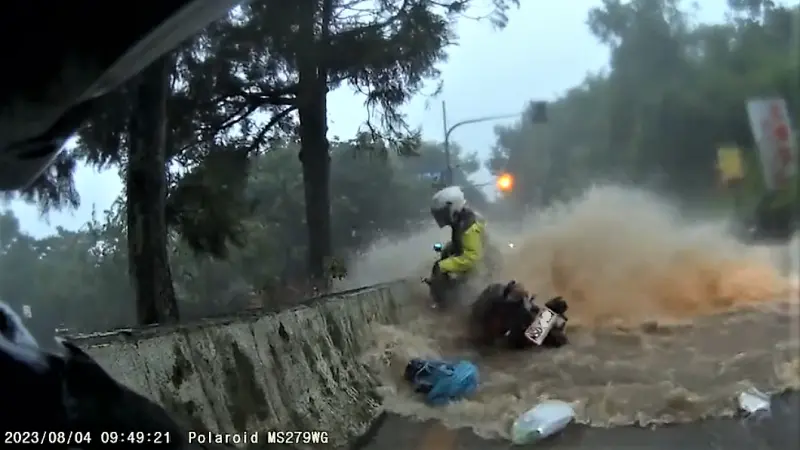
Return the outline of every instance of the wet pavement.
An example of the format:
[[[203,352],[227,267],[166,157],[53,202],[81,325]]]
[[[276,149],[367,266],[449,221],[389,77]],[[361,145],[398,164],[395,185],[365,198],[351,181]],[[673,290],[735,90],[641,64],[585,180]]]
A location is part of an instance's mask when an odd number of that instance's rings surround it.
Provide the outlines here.
[[[655,428],[644,428],[631,426],[605,429],[574,425],[569,426],[563,433],[551,439],[526,446],[554,450],[619,450],[623,448],[639,448],[673,450],[715,449],[726,450],[800,450],[800,393],[793,392],[773,396],[771,412],[740,418],[710,419],[679,425],[667,425]],[[507,450],[512,445],[507,441],[481,439],[466,429],[454,431],[447,429],[437,422],[416,422],[388,413],[378,421],[368,435],[354,447],[360,450],[390,450],[407,449],[430,450]]]

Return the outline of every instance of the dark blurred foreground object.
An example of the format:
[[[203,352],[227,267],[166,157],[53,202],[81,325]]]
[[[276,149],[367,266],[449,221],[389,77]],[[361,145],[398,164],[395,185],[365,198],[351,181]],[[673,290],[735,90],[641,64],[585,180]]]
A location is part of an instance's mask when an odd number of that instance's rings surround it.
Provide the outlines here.
[[[74,0],[70,1],[8,0],[0,3],[0,47],[2,51],[5,80],[0,88],[0,191],[20,189],[26,186],[52,163],[64,143],[92,113],[92,104],[95,99],[117,88],[147,66],[220,17],[242,0],[163,0],[135,5],[104,1]]]
[[[168,436],[170,442],[163,442],[157,447],[178,449],[185,448],[185,433],[160,406],[117,382],[87,354],[73,344],[59,339],[64,354],[52,354],[41,350],[20,319],[6,304],[0,302],[0,372],[3,376],[0,382],[0,395],[3,405],[0,409],[0,422],[4,430],[42,432],[75,431],[72,445],[48,444],[48,448],[66,448],[77,449],[103,446],[100,437],[102,431],[129,432],[142,432],[146,436]],[[118,443],[113,446],[142,447],[142,445]]]
[[[534,303],[536,297],[529,294],[521,284],[513,281],[505,284],[494,283],[486,287],[472,307],[469,322],[469,331],[472,342],[478,346],[489,346],[501,339],[508,348],[515,349],[523,349],[537,346],[526,335],[526,331],[533,323],[540,311],[539,307]],[[566,313],[568,309],[567,302],[560,297],[555,297],[544,304],[562,319],[561,323],[553,327],[542,343],[541,347],[550,348],[558,348],[568,343],[565,330],[567,320]]]
[[[759,201],[752,214],[739,225],[740,229],[735,233],[747,243],[784,243],[790,240],[796,228],[797,224],[793,212],[793,203],[789,194],[771,191],[765,194]]]

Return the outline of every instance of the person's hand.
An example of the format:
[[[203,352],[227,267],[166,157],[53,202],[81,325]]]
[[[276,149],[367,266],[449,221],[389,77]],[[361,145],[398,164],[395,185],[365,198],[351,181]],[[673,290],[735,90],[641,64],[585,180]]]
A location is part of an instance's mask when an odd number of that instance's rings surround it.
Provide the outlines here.
[[[441,259],[443,259],[447,258],[453,254],[453,247],[452,242],[447,242],[444,246],[440,253],[441,257]]]
[[[446,272],[442,271],[443,276],[447,279],[447,280],[452,281],[458,278],[458,274],[456,273],[450,272]]]
[[[434,265],[433,274],[438,275],[439,275],[448,279],[451,279],[450,274],[442,269],[440,265],[440,264],[442,260],[438,260]]]
[[[438,277],[442,275],[442,271],[440,265],[441,260],[434,262],[431,273],[432,277]]]

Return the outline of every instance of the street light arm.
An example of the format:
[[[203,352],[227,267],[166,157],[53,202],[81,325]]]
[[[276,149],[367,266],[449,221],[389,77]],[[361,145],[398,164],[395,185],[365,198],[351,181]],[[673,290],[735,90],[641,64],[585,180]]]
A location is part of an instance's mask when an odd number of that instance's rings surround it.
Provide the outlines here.
[[[503,119],[519,117],[521,113],[487,116],[460,121],[449,127],[447,125],[446,103],[443,100],[442,105],[442,112],[444,135],[444,151],[446,170],[446,177],[445,181],[448,186],[453,184],[453,168],[451,162],[450,145],[449,147],[451,133],[458,128],[465,125]]]
[[[488,116],[477,118],[460,121],[448,128],[445,134],[445,141],[449,141],[450,134],[455,130],[461,126],[466,125],[496,120],[499,120],[518,117],[522,114],[518,113],[513,114],[509,114],[492,116]]]

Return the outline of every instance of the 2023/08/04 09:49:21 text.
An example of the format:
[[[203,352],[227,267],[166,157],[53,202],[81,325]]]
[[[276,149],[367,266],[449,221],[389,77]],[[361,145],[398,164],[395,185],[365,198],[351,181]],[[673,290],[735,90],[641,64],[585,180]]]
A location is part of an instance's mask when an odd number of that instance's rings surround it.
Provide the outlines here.
[[[264,443],[271,444],[329,444],[329,436],[327,431],[296,431],[284,430],[280,431],[270,430],[259,432],[229,433],[199,432],[189,431],[188,438],[189,443],[204,444],[222,444],[245,445]]]

